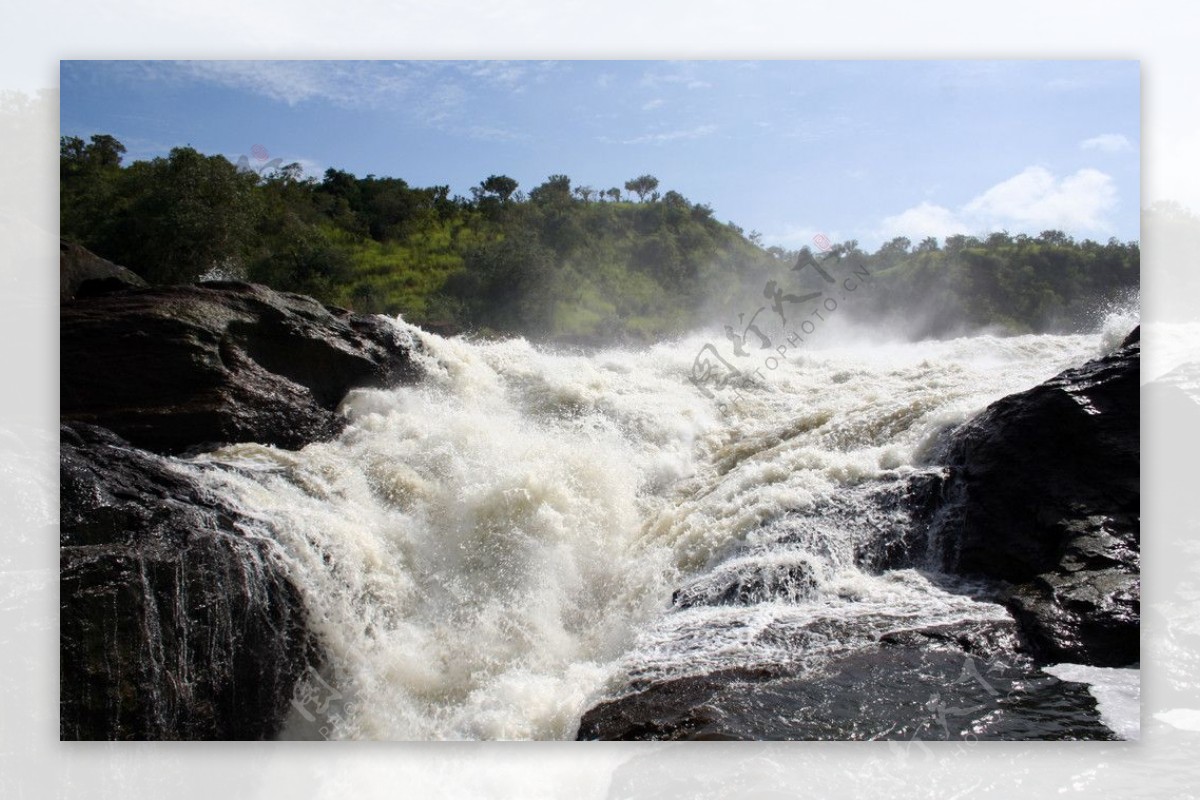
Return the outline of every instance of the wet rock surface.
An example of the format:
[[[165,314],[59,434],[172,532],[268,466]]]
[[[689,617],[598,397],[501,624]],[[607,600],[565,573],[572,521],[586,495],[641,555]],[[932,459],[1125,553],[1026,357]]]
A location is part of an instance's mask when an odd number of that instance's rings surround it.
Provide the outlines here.
[[[140,447],[163,453],[183,453],[233,442],[254,441],[292,449],[338,434],[345,422],[334,410],[350,388],[391,385],[416,378],[410,347],[386,319],[327,308],[310,297],[276,292],[258,284],[212,283],[130,290],[65,302],[61,307],[61,407],[63,420],[102,425]]]
[[[1008,639],[1004,632],[908,632],[884,638],[878,645],[830,661],[817,675],[797,676],[760,671],[729,671],[660,682],[626,696],[595,705],[582,717],[578,740],[944,740],[949,741],[1114,739],[1101,721],[1085,685],[1060,680],[1042,672],[1030,658],[1006,650],[958,644],[960,638]]]
[[[265,530],[205,489],[195,466],[168,457],[249,440],[293,449],[336,435],[345,423],[335,409],[352,387],[391,385],[416,378],[409,343],[389,321],[323,306],[314,299],[248,284],[226,282],[149,288],[134,275],[79,248],[64,244],[61,262],[61,592],[60,733],[64,739],[264,739],[278,734],[299,676],[320,657],[299,592],[290,579],[279,547]]]
[[[103,428],[66,424],[61,429],[60,732],[62,739],[262,739],[272,737],[283,723],[295,681],[316,653],[316,645],[306,628],[304,608],[273,541],[253,534],[254,528],[233,509],[198,488],[186,472],[168,460],[135,448]]]
[[[928,538],[941,548],[947,567],[954,572],[1001,581],[1011,586],[1006,602],[1023,628],[1035,653],[1047,660],[1123,667],[1139,660],[1140,566],[1140,457],[1139,344],[1136,330],[1116,352],[1061,374],[1030,390],[1001,399],[953,434],[943,457],[949,472],[936,491],[937,508]]]

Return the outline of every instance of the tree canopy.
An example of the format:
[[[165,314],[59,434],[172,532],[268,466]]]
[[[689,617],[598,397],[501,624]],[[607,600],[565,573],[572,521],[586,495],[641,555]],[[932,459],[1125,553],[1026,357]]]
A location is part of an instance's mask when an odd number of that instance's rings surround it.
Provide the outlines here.
[[[580,342],[613,338],[643,341],[737,321],[737,316],[821,290],[824,279],[807,265],[849,263],[869,271],[873,288],[843,310],[848,317],[900,326],[912,336],[945,336],[985,325],[1002,332],[1066,330],[1083,325],[1102,300],[1137,287],[1139,255],[1137,243],[1075,241],[1061,231],[920,240],[896,237],[869,254],[854,241],[830,243],[824,252],[762,246],[762,236],[716,220],[711,207],[669,189],[660,195],[658,179],[646,174],[623,184],[640,202],[626,202],[616,186],[602,192],[557,173],[523,195],[516,180],[501,174],[488,175],[465,197],[451,196],[448,186],[415,187],[400,178],[356,175],[332,167],[319,178],[305,177],[299,165],[278,165],[259,174],[184,146],[165,157],[123,165],[125,147],[113,137],[99,134],[88,141],[64,136],[59,143],[63,235],[159,284],[226,277],[256,281],[362,311],[401,314],[415,323]]]

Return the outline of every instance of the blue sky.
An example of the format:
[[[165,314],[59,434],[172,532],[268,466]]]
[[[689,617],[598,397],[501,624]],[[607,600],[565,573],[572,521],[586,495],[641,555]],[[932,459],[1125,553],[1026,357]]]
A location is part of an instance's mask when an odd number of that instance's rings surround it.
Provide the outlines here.
[[[113,134],[128,147],[127,160],[156,157],[184,144],[232,159],[254,154],[300,162],[312,176],[334,166],[354,173],[397,176],[416,186],[447,184],[459,195],[491,174],[509,174],[527,191],[557,172],[569,175],[574,183],[605,189],[647,172],[693,201],[712,205],[717,217],[763,233],[763,242],[797,249],[819,233],[871,247],[894,236],[924,237],[1003,230],[1035,234],[1050,227],[1102,241],[1139,239],[1139,65],[1133,61],[717,61],[683,62],[618,61],[202,62],[64,61],[61,65],[61,127],[63,135]]]

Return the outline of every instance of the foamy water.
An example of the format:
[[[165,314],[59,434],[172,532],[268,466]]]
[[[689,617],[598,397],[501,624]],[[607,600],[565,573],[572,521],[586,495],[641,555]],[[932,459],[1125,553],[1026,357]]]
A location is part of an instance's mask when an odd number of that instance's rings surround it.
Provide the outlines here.
[[[947,591],[912,569],[872,575],[856,567],[853,553],[871,527],[853,513],[855,491],[912,474],[942,432],[1004,395],[1027,388],[1110,348],[1109,331],[1085,336],[976,337],[915,344],[830,341],[823,347],[794,350],[770,370],[756,353],[737,365],[762,376],[735,399],[727,389],[707,398],[688,380],[699,349],[713,339],[699,336],[638,351],[611,350],[585,355],[539,350],[523,340],[480,342],[443,338],[397,323],[421,345],[426,378],[416,386],[351,392],[342,407],[351,424],[340,438],[292,453],[261,445],[234,445],[194,460],[194,470],[258,522],[250,534],[276,539],[329,658],[318,674],[350,704],[328,719],[323,737],[380,739],[571,738],[586,707],[631,677],[673,677],[734,665],[777,664],[798,659],[791,633],[806,638],[805,658],[819,658],[903,625],[1003,618],[1004,609]],[[780,600],[747,606],[711,605],[672,608],[675,590],[718,593],[731,575],[757,575]],[[796,528],[795,514],[835,508],[844,512],[818,525]]]

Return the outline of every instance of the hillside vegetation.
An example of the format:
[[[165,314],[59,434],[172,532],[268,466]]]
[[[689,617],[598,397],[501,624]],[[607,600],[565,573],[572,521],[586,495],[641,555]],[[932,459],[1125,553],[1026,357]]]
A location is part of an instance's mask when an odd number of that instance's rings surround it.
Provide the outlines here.
[[[845,313],[863,320],[892,322],[913,336],[942,336],[986,326],[1009,332],[1069,330],[1085,325],[1099,304],[1138,286],[1139,249],[1137,243],[1075,241],[1056,230],[1033,236],[996,233],[984,239],[962,236],[916,243],[897,237],[870,254],[850,240],[818,253],[761,247],[758,235],[715,219],[711,207],[660,188],[654,176],[641,175],[609,189],[574,185],[568,175],[553,175],[526,193],[507,175],[487,176],[465,197],[451,195],[447,186],[413,187],[400,178],[355,175],[331,168],[320,178],[306,177],[298,164],[275,166],[262,173],[183,146],[160,158],[123,165],[124,146],[112,136],[95,135],[89,141],[67,136],[60,141],[62,236],[136,272],[153,284],[220,278],[251,280],[359,311],[401,314],[411,322],[440,328],[572,342],[651,341],[701,326],[726,325],[779,297],[802,298],[822,288],[821,274],[804,266],[847,263],[871,273],[871,291],[860,295]]]

